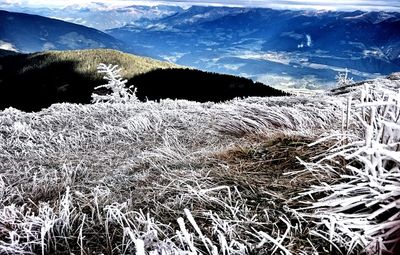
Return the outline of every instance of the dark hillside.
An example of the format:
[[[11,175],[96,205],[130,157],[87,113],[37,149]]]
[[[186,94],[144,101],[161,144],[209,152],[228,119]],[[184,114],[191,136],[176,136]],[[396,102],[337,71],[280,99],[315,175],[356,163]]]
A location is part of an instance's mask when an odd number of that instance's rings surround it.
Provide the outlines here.
[[[97,49],[99,50],[53,51],[30,54],[11,55],[0,57],[0,110],[11,106],[26,111],[36,111],[49,106],[53,103],[61,102],[84,103],[89,103],[94,87],[100,85],[104,82],[101,75],[97,74],[96,68],[99,63],[107,63],[118,65],[125,70],[121,73],[125,77],[130,78],[137,74],[160,68],[166,68],[177,67],[176,65],[128,54],[113,50]]]
[[[123,47],[122,42],[105,33],[95,29],[55,19],[22,13],[9,12],[0,10],[0,40],[10,44],[19,51],[24,52],[34,52],[46,50],[70,50],[79,49],[102,48],[110,48],[119,49]]]
[[[138,88],[137,96],[142,100],[146,98],[150,100],[155,100],[164,98],[185,99],[201,102],[205,102],[209,101],[218,102],[232,99],[236,97],[263,96],[277,96],[288,95],[285,93],[266,85],[246,78],[230,75],[213,73],[192,69],[157,69],[131,78],[128,83],[133,85]]]
[[[217,102],[232,99],[236,97],[259,96],[275,96],[286,95],[283,92],[245,78],[206,72],[189,69],[180,69],[175,65],[111,50],[87,50],[83,51],[48,52],[0,57],[0,109],[11,107],[26,111],[37,111],[54,103],[66,102],[77,103],[90,103],[91,97],[95,87],[105,83],[101,75],[97,74],[96,68],[99,63],[117,64],[124,69],[122,75],[129,80],[128,85],[135,85],[138,89],[138,97],[142,100],[155,100],[167,98],[178,99],[185,99],[202,102],[207,101]]]
[[[20,55],[12,57],[8,56],[1,59],[0,63],[9,63],[6,65],[2,65],[3,67],[0,71],[0,88],[1,92],[0,97],[0,109],[11,107],[26,111],[36,111],[49,106],[53,103],[60,102],[68,102],[79,103],[87,101],[90,96],[91,85],[94,81],[91,77],[80,74],[75,69],[77,62],[73,61],[67,61],[52,63],[43,68],[33,68],[25,70],[23,64],[29,55]]]
[[[0,57],[12,55],[18,55],[19,53],[14,51],[8,50],[0,49]]]

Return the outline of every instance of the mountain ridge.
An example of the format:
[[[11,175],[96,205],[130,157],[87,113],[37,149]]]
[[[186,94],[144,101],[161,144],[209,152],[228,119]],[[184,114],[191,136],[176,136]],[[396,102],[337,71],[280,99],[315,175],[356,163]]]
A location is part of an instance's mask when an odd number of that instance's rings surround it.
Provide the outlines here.
[[[253,81],[245,78],[221,74],[204,72],[199,70],[189,69],[170,63],[107,49],[98,49],[96,50],[53,51],[0,57],[0,109],[14,107],[26,111],[37,111],[52,104],[65,102],[86,104],[91,102],[91,97],[95,87],[106,83],[101,74],[97,73],[97,66],[101,63],[117,65],[122,69],[121,74],[127,80],[129,85],[134,85],[138,90],[137,95],[140,100],[157,100],[169,98],[176,99],[186,99],[203,102],[210,101],[225,101],[236,97],[259,96],[280,96],[287,95],[287,93]],[[108,91],[100,91],[101,94]]]
[[[17,50],[21,52],[35,52],[54,49],[57,50],[78,49],[97,48],[107,48],[120,49],[124,46],[122,42],[107,34],[96,29],[56,19],[44,17],[39,15],[12,12],[0,10],[0,40],[11,45]]]
[[[28,13],[29,14],[34,14],[47,17],[51,17],[68,22],[72,22],[81,25],[94,28],[102,31],[108,29],[119,27],[134,22],[139,19],[155,19],[160,17],[164,17],[183,10],[181,7],[173,6],[161,5],[150,7],[152,6],[143,6],[137,5],[114,8],[110,8],[103,4],[99,3],[92,3],[91,5],[83,7],[79,5],[71,5],[61,8],[57,8],[39,7],[35,8],[16,6],[8,6],[7,11]]]

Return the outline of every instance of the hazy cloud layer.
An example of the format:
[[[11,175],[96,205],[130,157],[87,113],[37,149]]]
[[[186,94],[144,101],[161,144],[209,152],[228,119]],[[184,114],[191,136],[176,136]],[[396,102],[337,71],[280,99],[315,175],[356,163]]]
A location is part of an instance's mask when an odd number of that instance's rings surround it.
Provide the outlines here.
[[[232,6],[255,7],[283,8],[296,9],[315,9],[338,10],[379,10],[400,11],[400,0],[315,0],[309,0],[305,1],[301,0],[273,0],[269,1],[263,0],[193,0],[165,0],[161,1],[143,0],[99,0],[95,1],[85,0],[71,0],[67,1],[63,0],[0,0],[0,6],[12,5],[33,6],[58,6],[63,7],[67,5],[76,4],[83,6],[90,4],[94,2],[101,3],[111,6],[138,5],[154,5],[163,4],[187,6],[194,5]]]

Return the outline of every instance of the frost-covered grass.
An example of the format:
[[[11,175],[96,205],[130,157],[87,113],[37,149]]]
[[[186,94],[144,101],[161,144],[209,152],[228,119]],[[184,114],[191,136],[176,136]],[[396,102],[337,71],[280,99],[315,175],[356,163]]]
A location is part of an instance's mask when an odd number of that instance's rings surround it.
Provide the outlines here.
[[[331,172],[336,172],[340,177],[335,184],[323,182],[310,188],[310,190],[302,195],[317,195],[319,199],[300,211],[301,216],[316,222],[316,228],[311,234],[330,240],[330,251],[343,249],[348,253],[364,251],[368,254],[399,254],[400,250],[400,92],[400,82],[390,82],[386,80],[376,80],[372,82],[364,84],[362,88],[355,91],[349,95],[345,115],[354,117],[343,119],[343,131],[321,139],[335,141],[335,144],[318,163],[306,164],[309,171],[313,173],[324,171],[329,168]],[[312,210],[307,213],[307,209]]]
[[[315,211],[322,217],[332,212],[324,206],[310,204],[313,208],[299,211],[310,198],[297,196],[312,186],[316,188],[316,198],[336,192],[321,190],[320,183],[324,182],[331,187],[340,182],[345,160],[327,165],[324,153],[340,146],[349,147],[363,137],[338,135],[343,139],[338,141],[330,139],[311,148],[307,145],[332,132],[347,129],[349,135],[357,124],[356,113],[344,119],[342,113],[346,106],[346,97],[320,96],[314,97],[259,98],[240,99],[218,104],[168,100],[129,104],[100,103],[91,105],[57,104],[37,113],[25,113],[11,108],[0,112],[0,253],[19,254],[213,254],[329,254],[337,252],[330,244],[347,253],[349,239],[340,228],[327,229],[325,217],[321,222],[312,217]],[[395,180],[390,179],[387,188],[397,185]],[[358,242],[354,253],[366,244]],[[354,158],[350,167],[360,166]],[[326,229],[333,231],[331,241]],[[393,173],[397,179],[398,167]],[[331,214],[342,215],[338,210]],[[363,132],[352,132],[359,136]]]
[[[272,251],[287,253],[311,246],[298,237],[306,235],[307,230],[293,223],[292,212],[285,205],[287,189],[265,189],[257,185],[264,184],[268,186],[288,168],[269,174],[267,167],[272,166],[274,158],[265,152],[255,153],[267,141],[286,137],[290,141],[303,139],[294,137],[313,137],[335,126],[341,126],[335,120],[340,117],[341,102],[334,102],[328,98],[253,98],[218,104],[165,100],[158,103],[113,104],[103,103],[88,105],[58,104],[37,113],[25,113],[11,108],[0,112],[0,249],[7,253],[79,253],[83,254],[102,253],[132,253],[143,254],[143,250],[157,254],[244,254]],[[248,165],[229,160],[237,151],[247,156]],[[263,169],[254,168],[254,156],[262,163],[262,155],[272,162]],[[282,187],[292,187],[288,180]],[[285,152],[286,145],[279,148]]]

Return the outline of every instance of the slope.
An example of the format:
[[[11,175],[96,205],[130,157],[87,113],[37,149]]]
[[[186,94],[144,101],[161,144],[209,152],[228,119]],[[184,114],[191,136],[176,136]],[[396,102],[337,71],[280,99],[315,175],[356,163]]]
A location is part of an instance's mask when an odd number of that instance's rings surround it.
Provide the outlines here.
[[[156,69],[177,67],[176,65],[151,59],[123,53],[118,51],[105,49],[99,49],[95,50],[57,51],[52,51],[30,54],[22,54],[14,56],[7,56],[0,58],[0,99],[0,109],[11,106],[28,111],[37,110],[50,105],[56,102],[65,102],[86,103],[90,102],[90,97],[94,87],[99,85],[103,82],[101,75],[97,74],[96,68],[99,63],[107,63],[117,65],[124,69],[123,75],[127,78]]]
[[[57,104],[36,113],[25,113],[11,108],[0,112],[0,252],[7,254],[172,254],[180,255],[199,254],[290,254],[399,254],[400,214],[397,205],[400,200],[399,169],[400,162],[399,139],[400,99],[399,95],[400,81],[396,74],[386,79],[378,79],[367,83],[362,90],[354,90],[346,96],[323,95],[303,97],[249,98],[220,103],[199,103],[182,100],[162,100],[122,104],[100,103],[91,105]]]
[[[307,178],[284,177],[284,173],[301,167],[294,157],[298,156],[306,160],[314,153],[305,146],[315,135],[338,126],[341,104],[329,97],[299,98],[284,97],[236,100],[224,103],[198,103],[180,100],[166,100],[133,104],[99,104],[91,105],[57,104],[37,113],[26,113],[13,109],[0,110],[0,223],[0,248],[9,253],[62,254],[66,253],[107,254],[146,254],[137,252],[136,239],[145,239],[145,248],[156,254],[186,254],[191,248],[179,240],[177,219],[184,216],[184,208],[190,209],[204,234],[213,238],[220,255],[226,250],[231,254],[269,254],[273,247],[271,242],[260,243],[257,230],[279,237],[287,227],[279,219],[283,213],[295,221],[291,212],[285,210],[285,201],[310,183]],[[290,246],[293,251],[311,251],[310,245],[300,237],[309,233],[289,230],[298,238],[282,239],[282,245]],[[21,237],[16,243],[8,238],[10,231]],[[195,234],[194,238],[195,246],[203,247]],[[323,242],[316,247],[320,250],[328,245]],[[204,248],[196,254],[210,254]]]
[[[89,48],[110,48],[119,49],[124,44],[113,37],[95,29],[63,21],[40,16],[20,13],[9,12],[0,10],[0,40],[11,45],[15,49],[22,52],[34,52],[46,50],[86,49]]]
[[[174,64],[128,54],[113,50],[99,50],[57,51],[52,51],[25,55],[7,56],[0,58],[0,106],[0,110],[10,106],[27,111],[36,111],[57,102],[90,103],[92,93],[95,87],[105,83],[101,75],[97,74],[96,68],[99,63],[118,65],[123,69],[122,76],[129,80],[128,85],[135,85],[138,89],[138,96],[140,100],[152,99],[156,100],[164,98],[189,99],[196,101],[219,101],[248,96],[275,96],[286,95],[286,93],[272,88],[260,83],[255,83],[248,79],[234,76],[203,72],[198,70],[184,69]]]

